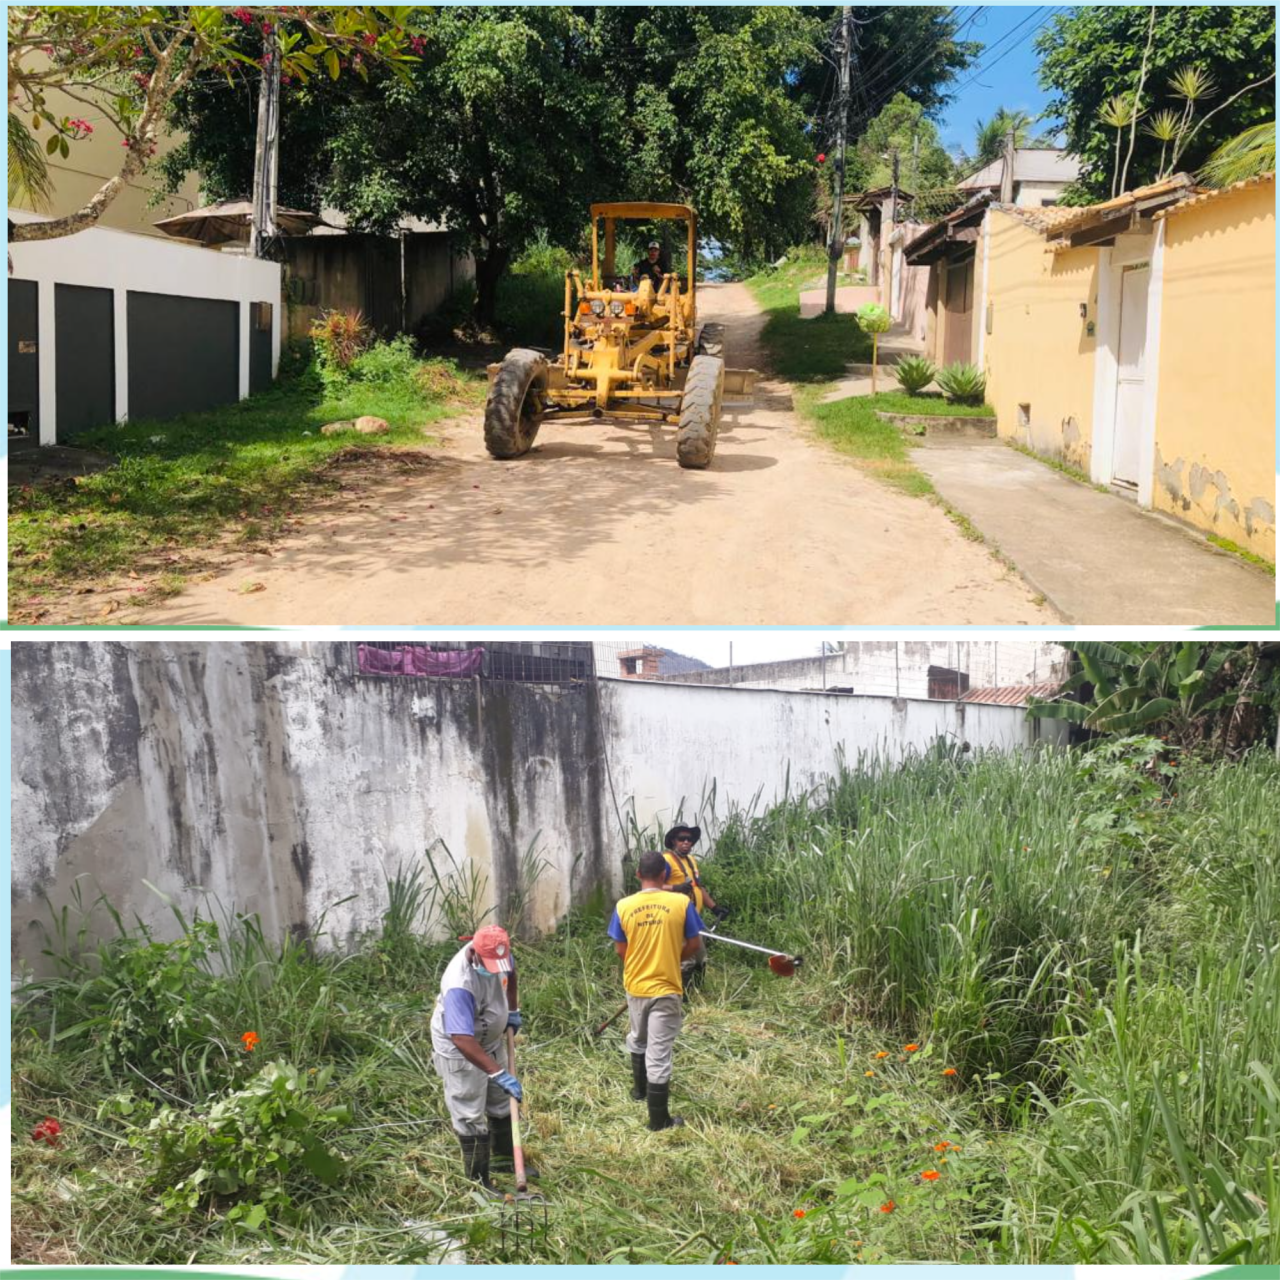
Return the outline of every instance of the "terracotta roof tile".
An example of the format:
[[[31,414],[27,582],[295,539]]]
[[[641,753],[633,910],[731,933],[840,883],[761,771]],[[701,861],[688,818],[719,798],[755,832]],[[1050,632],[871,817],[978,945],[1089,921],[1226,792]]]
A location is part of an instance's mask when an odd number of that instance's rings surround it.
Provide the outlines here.
[[[1157,211],[1152,217],[1159,219],[1235,192],[1268,183],[1274,183],[1276,175],[1274,171],[1247,179],[1219,188],[1197,190],[1195,194],[1173,206]]]
[[[1053,698],[1059,691],[1061,686],[1059,682],[1044,682],[1035,684],[1008,686],[970,688],[959,698],[960,702],[1016,706],[1026,706],[1032,696],[1044,699]]]

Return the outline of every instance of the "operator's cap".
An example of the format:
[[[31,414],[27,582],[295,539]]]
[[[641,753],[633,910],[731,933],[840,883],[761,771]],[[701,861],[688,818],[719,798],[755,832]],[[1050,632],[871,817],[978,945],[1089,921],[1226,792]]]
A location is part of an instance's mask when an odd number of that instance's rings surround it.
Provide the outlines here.
[[[700,827],[695,825],[679,824],[668,831],[664,839],[664,847],[670,850],[674,849],[675,841],[678,835],[687,833],[695,844],[700,840],[701,832]]]
[[[649,249],[661,249],[660,243],[655,240],[650,242],[647,247]]]
[[[496,925],[487,925],[478,930],[471,940],[471,945],[489,973],[511,973],[514,967],[511,957],[511,946],[509,936],[504,929]]]

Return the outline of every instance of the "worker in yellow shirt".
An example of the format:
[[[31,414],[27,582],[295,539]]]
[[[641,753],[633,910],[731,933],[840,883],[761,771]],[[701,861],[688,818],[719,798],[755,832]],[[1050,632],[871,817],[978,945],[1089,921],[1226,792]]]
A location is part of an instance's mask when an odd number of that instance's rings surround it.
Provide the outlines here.
[[[641,890],[618,902],[607,930],[623,963],[623,978],[630,1018],[627,1046],[632,1059],[634,1100],[648,1099],[649,1129],[656,1131],[683,1125],[682,1119],[669,1115],[669,1099],[674,1043],[683,1023],[681,962],[695,951],[704,922],[690,898],[663,887],[667,867],[662,853],[654,850],[642,853],[637,864]]]
[[[722,920],[728,911],[718,905],[703,882],[698,863],[692,852],[693,847],[700,839],[700,826],[679,824],[667,832],[664,842],[666,852],[664,856],[669,872],[666,887],[689,897],[700,914],[709,912]],[[684,985],[687,990],[700,984],[705,974],[706,962],[706,943],[700,937],[696,950],[682,966]]]

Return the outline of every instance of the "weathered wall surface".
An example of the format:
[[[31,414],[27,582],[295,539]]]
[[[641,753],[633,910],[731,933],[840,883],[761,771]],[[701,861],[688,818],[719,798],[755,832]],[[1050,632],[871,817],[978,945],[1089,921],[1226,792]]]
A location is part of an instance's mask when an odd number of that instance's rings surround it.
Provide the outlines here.
[[[995,408],[999,434],[1043,454],[1063,460],[1087,472],[1090,467],[1096,338],[1089,336],[1079,305],[1088,304],[1090,319],[1097,319],[1097,250],[1084,248],[1054,255],[1046,252],[1044,235],[1008,213],[994,209],[988,213],[989,244],[988,293],[992,324],[983,344],[988,402]]]
[[[834,768],[840,747],[849,760],[876,748],[896,757],[952,733],[979,747],[1012,749],[1032,742],[1036,731],[1016,708],[605,681],[556,689],[492,681],[381,680],[355,675],[348,643],[20,643],[12,651],[13,956],[38,967],[47,906],[68,904],[79,877],[86,902],[103,893],[121,910],[171,930],[167,909],[147,882],[188,910],[235,907],[258,913],[273,936],[323,927],[338,946],[376,925],[386,904],[384,870],[414,863],[438,839],[488,880],[491,900],[501,900],[516,881],[520,857],[535,842],[548,863],[529,909],[534,927],[549,927],[597,885],[620,888],[623,847],[617,816],[631,805],[642,824],[672,816],[682,797],[687,818],[714,781],[722,813],[728,800],[774,799],[786,783],[809,786]]]
[[[1174,207],[1165,216],[1165,255],[1155,432],[1157,449],[1152,505],[1274,561],[1275,555],[1275,185],[1273,179]]]

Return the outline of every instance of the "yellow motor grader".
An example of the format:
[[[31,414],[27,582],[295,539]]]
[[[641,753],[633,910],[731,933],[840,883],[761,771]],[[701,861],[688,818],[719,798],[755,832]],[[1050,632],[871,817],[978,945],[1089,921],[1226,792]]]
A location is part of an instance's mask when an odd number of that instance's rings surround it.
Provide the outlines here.
[[[565,278],[563,344],[560,354],[519,347],[488,369],[490,384],[484,423],[486,448],[497,459],[513,459],[530,451],[542,423],[563,418],[657,421],[677,424],[677,457],[681,468],[705,469],[713,460],[723,398],[749,396],[758,375],[754,370],[726,370],[723,359],[723,326],[696,322],[696,214],[690,206],[674,204],[635,202],[592,204],[592,269],[587,279],[575,268]],[[663,271],[659,287],[645,277],[636,288],[629,275],[615,271],[615,234],[617,221],[679,220],[687,225],[687,265],[684,273]]]

